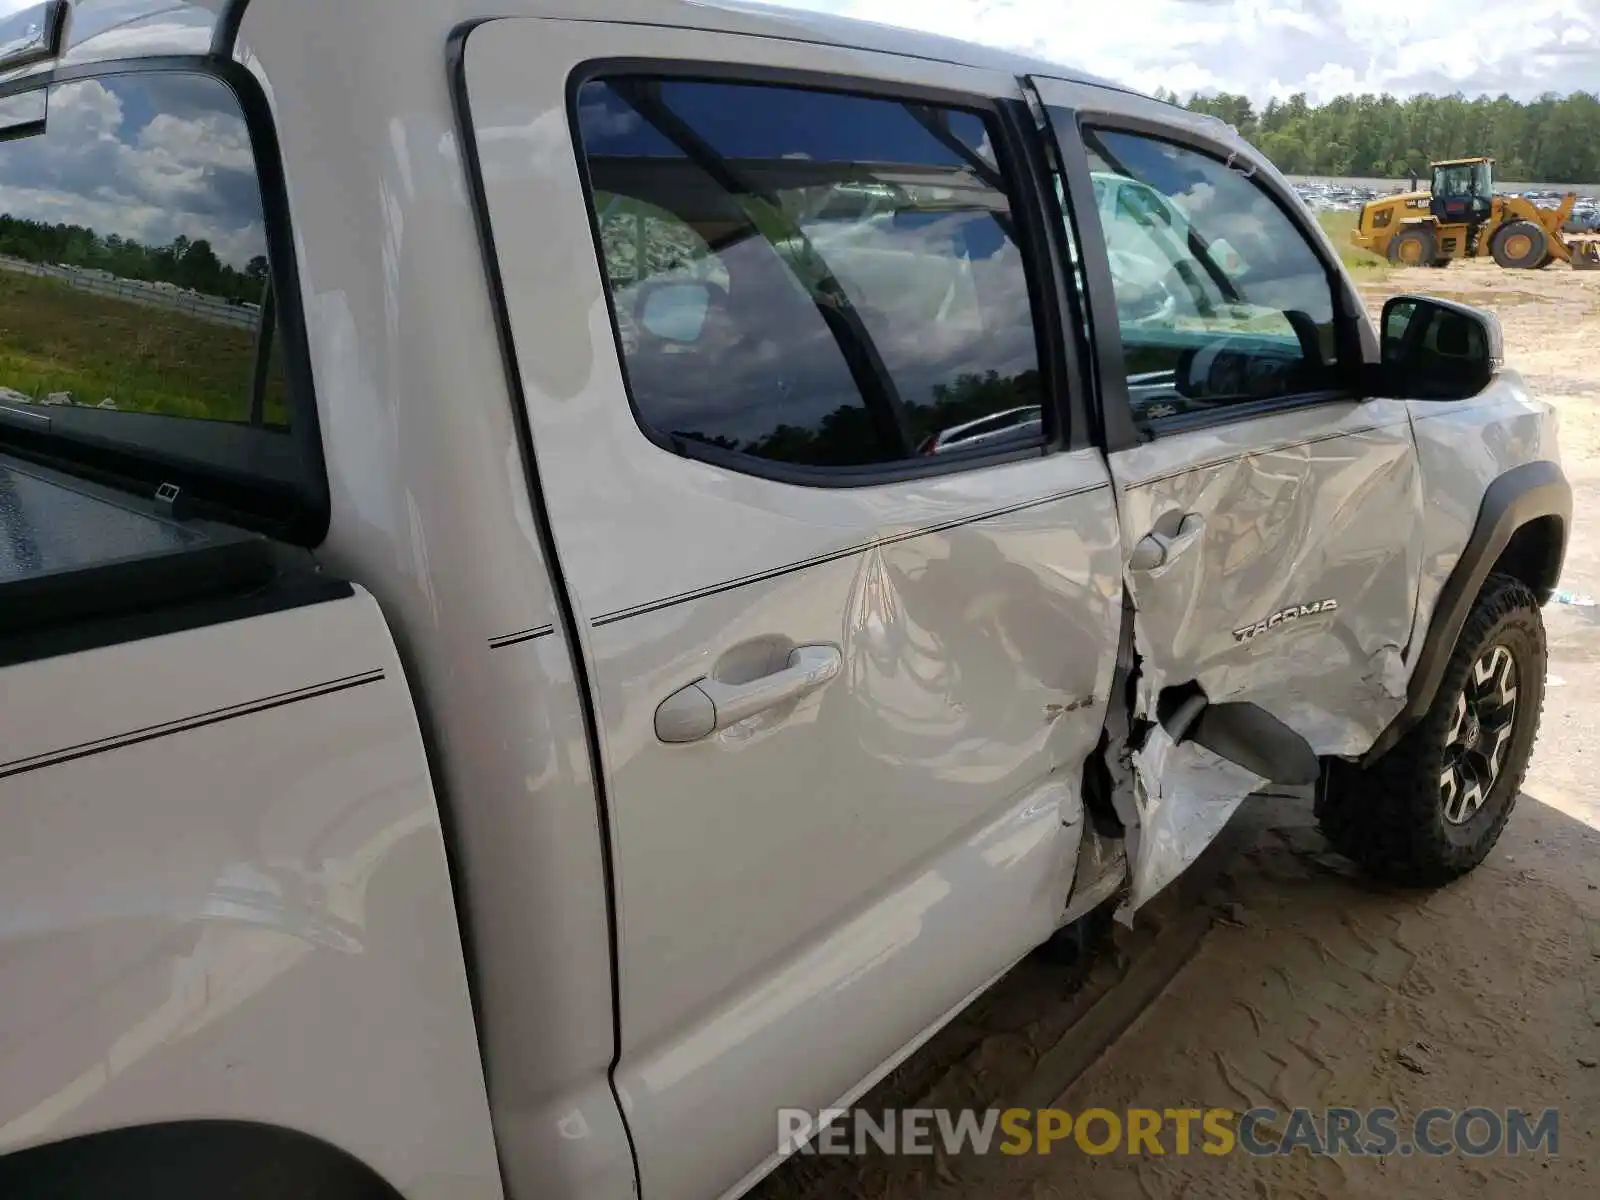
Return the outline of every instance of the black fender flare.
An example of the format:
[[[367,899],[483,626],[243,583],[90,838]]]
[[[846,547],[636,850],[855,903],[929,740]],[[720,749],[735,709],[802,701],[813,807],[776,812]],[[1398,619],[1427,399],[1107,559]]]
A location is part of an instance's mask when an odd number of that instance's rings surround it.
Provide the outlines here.
[[[29,1147],[0,1157],[0,1195],[9,1200],[104,1200],[108,1197],[159,1197],[163,1200],[284,1200],[400,1200],[398,1193],[372,1170],[347,1153],[309,1135],[276,1126],[236,1120],[187,1120],[149,1125],[121,1127]]]
[[[1537,520],[1553,517],[1561,529],[1550,583],[1538,587],[1540,603],[1548,601],[1559,576],[1571,527],[1572,490],[1558,462],[1538,460],[1516,466],[1495,479],[1486,489],[1474,527],[1457,562],[1441,590],[1409,679],[1406,706],[1359,761],[1366,767],[1393,746],[1430,709],[1469,612],[1484,583],[1520,529]]]

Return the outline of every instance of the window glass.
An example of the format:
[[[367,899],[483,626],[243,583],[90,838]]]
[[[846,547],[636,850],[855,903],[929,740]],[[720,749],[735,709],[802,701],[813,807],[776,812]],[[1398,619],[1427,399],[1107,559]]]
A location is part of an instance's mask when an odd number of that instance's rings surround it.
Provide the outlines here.
[[[1145,420],[1316,391],[1337,386],[1335,305],[1322,262],[1283,211],[1254,182],[1211,157],[1160,140],[1127,133],[1089,130],[1084,133],[1094,179],[1120,180],[1117,203],[1102,218],[1135,417]]]
[[[49,89],[43,130],[0,143],[0,402],[55,408],[68,425],[71,410],[147,414],[285,428],[289,418],[281,357],[261,335],[268,274],[262,206],[247,128],[233,94],[218,80],[192,75],[136,74],[62,83]],[[116,437],[118,424],[97,418],[95,433]]]
[[[596,222],[634,404],[643,423],[660,436],[772,461],[810,467],[862,467],[964,449],[1037,441],[1043,434],[1038,357],[1024,265],[1013,226],[1005,176],[983,116],[960,110],[780,87],[629,77],[589,82],[579,96],[579,130],[591,180]]]

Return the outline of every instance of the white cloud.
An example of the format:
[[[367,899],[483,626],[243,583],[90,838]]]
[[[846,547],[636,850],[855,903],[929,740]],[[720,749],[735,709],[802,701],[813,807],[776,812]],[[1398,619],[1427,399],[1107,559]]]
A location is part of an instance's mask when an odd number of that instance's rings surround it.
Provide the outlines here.
[[[1259,102],[1304,90],[1315,103],[1349,91],[1508,93],[1524,101],[1546,92],[1600,89],[1600,0],[1526,0],[1511,6],[1482,6],[1468,10],[1446,0],[1414,0],[1400,7],[1387,0],[1131,0],[1109,7],[1099,0],[786,0],[785,6],[828,11],[1029,51],[1144,90],[1225,90],[1247,93]]]
[[[0,211],[21,218],[86,226],[103,236],[115,235],[154,246],[165,245],[181,234],[193,241],[205,239],[221,259],[239,268],[266,249],[253,161],[242,119],[216,111],[221,85],[167,84],[157,94],[135,82],[152,77],[128,76],[108,86],[97,79],[64,84],[51,91],[47,135],[0,143]],[[132,113],[124,99],[136,96],[146,111]],[[155,112],[151,102],[177,107]]]

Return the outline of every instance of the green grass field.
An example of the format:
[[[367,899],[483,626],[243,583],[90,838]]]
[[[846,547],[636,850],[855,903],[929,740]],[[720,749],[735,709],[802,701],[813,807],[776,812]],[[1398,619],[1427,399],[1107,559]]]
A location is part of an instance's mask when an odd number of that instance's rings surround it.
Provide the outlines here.
[[[41,400],[49,392],[70,392],[78,404],[93,406],[110,397],[119,410],[152,412],[214,420],[243,421],[249,418],[249,394],[255,351],[253,330],[204,321],[180,312],[81,291],[57,280],[0,269],[0,384]],[[274,371],[267,402],[267,421],[284,420],[282,372]]]
[[[1325,211],[1317,213],[1318,222],[1333,242],[1345,267],[1358,275],[1370,277],[1386,274],[1391,266],[1383,259],[1357,247],[1350,242],[1350,234],[1357,224],[1358,213],[1353,211]]]

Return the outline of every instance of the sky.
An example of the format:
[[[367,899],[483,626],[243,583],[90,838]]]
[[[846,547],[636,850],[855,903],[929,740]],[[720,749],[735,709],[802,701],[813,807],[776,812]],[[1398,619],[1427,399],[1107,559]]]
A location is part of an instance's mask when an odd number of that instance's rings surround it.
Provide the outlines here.
[[[1143,90],[1244,92],[1259,104],[1303,91],[1314,104],[1350,92],[1501,94],[1528,101],[1545,92],[1600,91],[1600,0],[1520,0],[1512,4],[1465,4],[1457,0],[1070,0],[783,0],[784,5],[855,16],[1033,52]]]
[[[259,194],[247,132],[230,93],[215,80],[185,76],[129,75],[64,83],[51,90],[46,134],[0,141],[0,211],[20,219],[88,226],[104,237],[114,234],[152,246],[166,245],[179,235],[208,241],[221,260],[242,269],[251,257],[265,250]]]
[[[1600,0],[1518,0],[1514,3],[1464,4],[1456,0],[971,0],[768,0],[785,6],[816,9],[1033,51],[1146,91],[1167,87],[1187,97],[1193,90],[1243,92],[1258,103],[1302,91],[1315,103],[1349,92],[1508,94],[1527,101],[1546,91],[1600,90]],[[114,24],[124,2],[143,7],[149,0],[97,0],[95,21]],[[0,0],[0,17],[32,5],[36,0]]]

